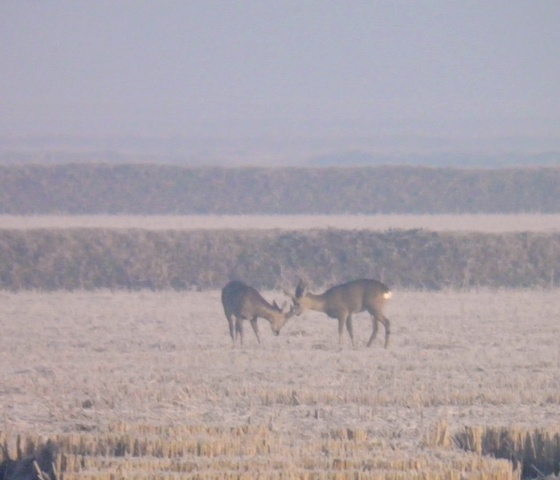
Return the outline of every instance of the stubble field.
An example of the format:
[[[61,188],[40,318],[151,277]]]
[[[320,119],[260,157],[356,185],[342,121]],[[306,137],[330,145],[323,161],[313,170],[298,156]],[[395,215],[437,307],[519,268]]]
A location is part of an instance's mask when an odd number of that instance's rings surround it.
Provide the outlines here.
[[[320,313],[308,313],[290,320],[276,338],[265,321],[259,320],[262,341],[259,345],[249,325],[245,324],[245,346],[232,345],[218,292],[0,292],[0,439],[15,453],[18,434],[29,442],[54,438],[63,449],[59,460],[65,479],[156,478],[361,478],[400,479],[519,478],[521,469],[508,462],[464,451],[484,452],[492,441],[507,449],[505,456],[535,458],[545,451],[549,461],[560,466],[560,313],[559,290],[395,291],[386,312],[393,324],[390,348],[383,349],[383,327],[371,349],[365,346],[372,328],[367,314],[356,315],[353,327],[357,345],[338,345],[337,322]],[[269,300],[284,301],[281,291],[262,293]],[[525,470],[535,473],[544,468],[535,459]]]
[[[228,459],[222,472],[245,468],[235,462],[270,473],[291,470],[297,479],[305,472],[336,470],[336,458],[353,460],[348,471],[359,471],[385,458],[387,470],[401,471],[390,459],[417,460],[433,473],[435,464],[449,465],[455,456],[472,463],[472,455],[459,454],[450,439],[435,439],[437,427],[448,437],[470,425],[533,429],[560,426],[560,312],[559,291],[543,291],[395,292],[387,312],[393,323],[392,343],[386,351],[382,347],[383,330],[372,348],[364,347],[372,327],[366,314],[355,318],[356,347],[338,345],[336,321],[314,312],[290,320],[279,337],[274,337],[265,321],[260,321],[261,345],[246,324],[244,348],[232,345],[218,292],[58,293],[3,293],[0,300],[1,430],[12,442],[18,433],[70,439],[77,436],[103,444],[120,435],[123,439],[208,439],[221,454],[183,453],[169,456],[177,462],[198,462],[198,468],[222,471],[207,458]],[[75,468],[75,478],[110,478],[98,475],[120,469],[122,460]],[[282,300],[280,292],[265,292],[266,298]],[[85,455],[99,459],[93,446]],[[146,468],[130,466],[130,475]],[[125,456],[135,457],[132,446]]]

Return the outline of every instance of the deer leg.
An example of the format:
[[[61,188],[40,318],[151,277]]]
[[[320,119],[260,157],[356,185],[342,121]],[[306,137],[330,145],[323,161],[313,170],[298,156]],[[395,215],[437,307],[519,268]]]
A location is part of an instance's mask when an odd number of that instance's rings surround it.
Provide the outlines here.
[[[347,330],[351,340],[352,346],[354,346],[353,328],[353,324],[351,315],[348,315],[346,320],[346,324]]]
[[[384,325],[385,331],[385,341],[384,348],[388,347],[391,330],[390,327],[390,322],[388,318],[383,315],[380,315],[378,319]]]
[[[258,317],[253,317],[250,321],[250,323],[259,343],[260,343],[260,339],[259,334],[257,320]]]
[[[235,328],[233,316],[228,316],[227,318],[229,326],[230,335],[232,339],[233,342],[235,342]]]
[[[376,317],[372,315],[371,317],[372,321],[372,326],[373,328],[372,333],[369,340],[367,344],[369,348],[377,336],[378,330],[378,321]]]
[[[345,318],[342,316],[338,318],[338,327],[339,341],[339,345],[342,345],[343,343],[343,335],[345,322]]]
[[[243,347],[243,319],[241,318],[236,318],[235,328],[236,330],[236,340],[239,335],[241,347],[242,345]]]

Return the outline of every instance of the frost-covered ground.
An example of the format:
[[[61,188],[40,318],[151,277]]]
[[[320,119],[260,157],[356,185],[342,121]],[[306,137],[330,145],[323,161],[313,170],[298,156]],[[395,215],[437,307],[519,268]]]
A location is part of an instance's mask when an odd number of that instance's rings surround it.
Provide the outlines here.
[[[382,349],[383,327],[371,349],[365,346],[372,324],[364,313],[354,319],[355,349],[348,342],[339,347],[336,321],[316,312],[291,319],[276,338],[264,320],[259,320],[262,341],[260,345],[247,323],[244,348],[232,345],[218,292],[114,292],[0,293],[0,431],[7,433],[103,432],[116,423],[168,425],[194,424],[221,425],[266,424],[291,444],[319,439],[334,428],[358,428],[385,443],[408,449],[418,448],[426,430],[442,419],[453,429],[468,425],[545,426],[560,425],[560,306],[558,290],[431,292],[396,291],[386,312],[394,325],[390,348]],[[268,299],[284,300],[281,292],[263,292]]]

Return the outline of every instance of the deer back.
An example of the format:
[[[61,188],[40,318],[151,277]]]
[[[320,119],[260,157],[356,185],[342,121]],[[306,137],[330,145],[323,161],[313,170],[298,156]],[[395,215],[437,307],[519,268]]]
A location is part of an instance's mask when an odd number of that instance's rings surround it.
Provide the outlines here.
[[[340,313],[346,312],[355,313],[363,311],[367,309],[372,310],[381,310],[385,302],[390,296],[390,292],[389,288],[377,280],[367,279],[359,279],[331,287],[322,294],[305,293],[305,289],[301,281],[296,288],[296,295],[292,297],[296,303],[301,306],[303,310],[309,309],[322,311],[332,316],[336,316]]]
[[[389,296],[390,292],[389,288],[377,280],[367,279],[358,279],[331,288],[324,293],[329,307],[334,307],[339,304],[344,305],[350,312],[359,312],[369,308],[381,308],[385,301]]]

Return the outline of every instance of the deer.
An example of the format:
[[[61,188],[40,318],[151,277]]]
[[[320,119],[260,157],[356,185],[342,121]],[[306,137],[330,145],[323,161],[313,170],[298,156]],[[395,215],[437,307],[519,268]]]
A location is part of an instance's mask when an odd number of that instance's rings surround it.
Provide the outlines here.
[[[256,289],[238,280],[232,280],[222,289],[221,298],[225,315],[229,324],[229,329],[232,340],[235,343],[239,334],[241,347],[243,344],[243,320],[249,320],[255,334],[259,343],[261,342],[258,329],[257,321],[258,317],[266,319],[270,324],[271,329],[275,336],[279,335],[281,329],[290,318],[300,312],[293,304],[290,310],[286,310],[286,301],[280,308],[274,300],[272,305],[266,301]]]
[[[352,323],[352,314],[368,311],[371,316],[373,331],[366,346],[370,347],[377,335],[379,321],[384,325],[385,333],[385,342],[384,347],[388,348],[390,333],[390,322],[383,312],[386,301],[391,298],[392,293],[388,287],[379,281],[371,279],[359,279],[331,287],[321,294],[306,293],[306,287],[301,278],[293,295],[287,291],[283,292],[293,300],[295,306],[299,311],[298,315],[308,310],[325,313],[330,317],[338,320],[339,345],[343,344],[343,334],[345,325],[354,347],[354,341]]]

